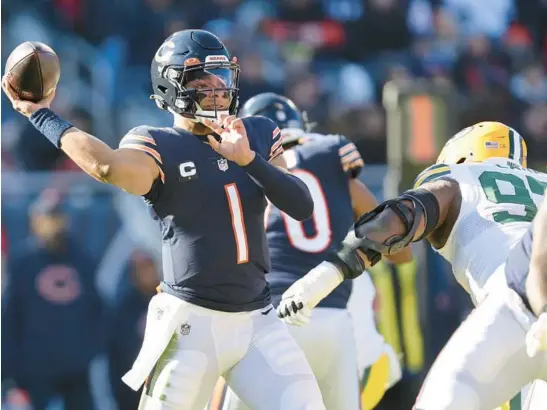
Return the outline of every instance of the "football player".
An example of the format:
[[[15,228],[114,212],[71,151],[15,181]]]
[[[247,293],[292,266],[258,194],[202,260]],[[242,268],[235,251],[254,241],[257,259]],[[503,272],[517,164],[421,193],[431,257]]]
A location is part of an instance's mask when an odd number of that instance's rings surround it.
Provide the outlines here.
[[[416,180],[415,187],[396,198],[386,201],[373,211],[361,217],[345,240],[342,250],[333,255],[285,292],[279,310],[281,316],[295,316],[293,307],[302,305],[310,309],[343,278],[352,278],[359,274],[366,265],[375,263],[384,255],[388,255],[415,241],[426,238],[437,251],[451,263],[455,277],[478,306],[453,335],[432,366],[416,402],[416,410],[490,410],[513,398],[522,387],[536,379],[547,379],[546,352],[538,359],[531,359],[526,353],[525,335],[535,318],[512,287],[503,267],[512,248],[520,241],[537,212],[547,186],[547,175],[526,168],[526,143],[515,130],[500,123],[483,122],[462,130],[447,142],[435,164],[421,173]],[[299,309],[295,315],[305,314],[307,309]]]
[[[129,131],[121,140],[119,149],[113,150],[97,138],[72,126],[49,109],[52,96],[37,104],[18,99],[3,80],[3,85],[15,109],[29,117],[32,124],[57,147],[61,149],[89,175],[102,182],[109,183],[146,200],[162,234],[163,274],[159,293],[150,301],[143,345],[133,367],[122,379],[135,390],[145,383],[140,409],[203,409],[219,376],[223,376],[234,391],[255,409],[324,409],[319,388],[302,351],[272,309],[265,274],[271,269],[263,221],[266,198],[296,220],[305,220],[313,213],[313,201],[304,182],[284,170],[280,131],[272,121],[263,117],[237,118],[239,66],[216,35],[200,30],[185,30],[173,34],[160,46],[151,64],[153,97],[159,107],[174,114],[174,126],[163,128],[140,126]]]
[[[369,190],[357,177],[364,165],[356,146],[341,135],[322,135],[308,132],[310,128],[305,115],[288,98],[272,93],[264,93],[255,96],[246,102],[239,113],[240,117],[260,115],[272,119],[281,130],[284,150],[283,156],[290,171],[306,183],[314,201],[313,217],[300,223],[270,203],[267,208],[265,224],[272,265],[272,270],[267,276],[274,306],[278,304],[282,294],[296,281],[324,259],[329,251],[338,247],[354,221],[353,215],[360,215],[377,207],[377,201]],[[345,281],[323,300],[314,311],[309,325],[301,327],[289,326],[292,334],[304,352],[318,381],[326,408],[331,409],[359,410],[360,406],[359,399],[359,383],[357,377],[357,353],[352,321],[347,307],[353,281]],[[378,358],[387,353],[387,360],[382,361],[395,377],[400,377],[401,368],[394,351],[377,332],[372,315],[365,312],[354,320],[369,320],[367,324],[372,328],[364,331],[370,336],[365,347]],[[232,391],[228,390],[224,409],[229,410],[239,410],[247,408]],[[412,262],[412,250],[408,248],[392,257],[394,262]],[[376,397],[383,395],[388,380],[379,383],[369,379],[370,384],[381,390]],[[372,299],[368,308],[372,311]]]
[[[527,336],[527,345],[530,356],[534,356],[539,351],[547,350],[547,201],[544,200],[533,223],[523,238],[520,245],[516,247],[509,256],[506,268],[508,272],[514,279],[515,289],[528,304],[533,312],[538,316],[538,320],[533,324]],[[529,260],[529,269],[525,269],[528,265]]]
[[[546,310],[547,306],[546,281],[547,258],[545,238],[547,237],[547,201],[544,199],[533,222],[529,225],[527,230],[520,242],[512,248],[507,258],[505,265],[500,268],[504,272],[509,287],[519,295],[524,305],[539,318],[532,323],[526,335],[526,346],[528,355],[541,362],[542,360],[547,367],[547,357],[544,353],[547,348],[547,317]],[[521,390],[521,394],[517,395],[512,401],[526,409],[543,409],[547,400],[547,383],[542,380],[536,380]],[[511,410],[514,406],[509,406],[500,410]]]

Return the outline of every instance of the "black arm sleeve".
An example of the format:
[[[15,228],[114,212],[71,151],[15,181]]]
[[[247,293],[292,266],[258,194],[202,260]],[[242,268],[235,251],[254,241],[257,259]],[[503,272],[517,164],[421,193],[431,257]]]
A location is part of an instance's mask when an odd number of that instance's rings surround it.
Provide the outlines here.
[[[311,195],[305,183],[295,176],[282,170],[263,159],[260,155],[256,154],[254,159],[248,165],[243,168],[258,184],[264,191],[269,200],[279,209],[298,221],[302,221],[308,219],[313,214],[314,204]]]

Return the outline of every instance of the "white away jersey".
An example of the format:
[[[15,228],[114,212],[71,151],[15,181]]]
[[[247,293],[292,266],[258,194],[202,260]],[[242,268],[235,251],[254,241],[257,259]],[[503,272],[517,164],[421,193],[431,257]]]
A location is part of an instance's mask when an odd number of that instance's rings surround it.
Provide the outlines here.
[[[462,197],[460,212],[445,246],[437,251],[451,264],[456,279],[472,297],[476,302],[482,295],[484,285],[497,268],[504,263],[510,250],[522,237],[537,212],[547,186],[547,174],[523,168],[513,160],[494,158],[481,163],[469,163],[453,165],[436,164],[423,171],[416,179],[415,188],[436,179],[449,178],[458,182]]]

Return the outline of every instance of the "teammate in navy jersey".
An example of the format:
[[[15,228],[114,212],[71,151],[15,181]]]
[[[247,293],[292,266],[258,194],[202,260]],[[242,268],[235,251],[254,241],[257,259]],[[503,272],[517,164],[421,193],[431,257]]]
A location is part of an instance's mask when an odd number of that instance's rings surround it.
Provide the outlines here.
[[[272,93],[264,93],[251,98],[242,108],[238,116],[243,118],[256,115],[263,115],[275,121],[283,135],[284,156],[289,170],[304,181],[308,187],[314,200],[314,210],[312,218],[302,222],[294,219],[273,204],[268,204],[265,223],[273,270],[266,276],[271,288],[273,304],[277,305],[282,295],[292,284],[325,259],[328,252],[335,250],[345,237],[354,220],[354,216],[370,210],[377,206],[377,201],[365,185],[356,178],[365,164],[354,144],[341,135],[323,135],[310,133],[306,118],[288,98]],[[326,408],[332,409],[359,410],[359,381],[357,377],[357,354],[351,319],[346,307],[352,288],[352,281],[345,281],[320,303],[307,326],[290,328],[291,332],[304,351],[318,381]],[[241,410],[246,407],[238,397],[229,390],[223,407],[228,410]],[[396,258],[400,262],[411,259],[411,254],[408,250]]]
[[[271,269],[263,222],[266,198],[296,220],[305,220],[313,213],[313,202],[305,183],[286,171],[279,130],[272,121],[264,117],[237,118],[239,66],[216,36],[203,30],[184,30],[171,35],[158,49],[150,68],[156,104],[174,115],[174,126],[165,128],[137,127],[122,138],[119,149],[113,150],[98,139],[72,126],[48,109],[54,94],[36,104],[18,99],[3,80],[3,86],[15,109],[27,116],[36,128],[86,172],[97,180],[115,185],[130,193],[143,196],[150,206],[150,212],[161,230],[163,245],[163,274],[160,293],[150,301],[143,345],[131,371],[122,378],[135,391],[147,380],[139,409],[202,410],[219,376],[223,376],[231,387],[254,409],[324,409],[318,386],[303,353],[272,309],[265,274]]]

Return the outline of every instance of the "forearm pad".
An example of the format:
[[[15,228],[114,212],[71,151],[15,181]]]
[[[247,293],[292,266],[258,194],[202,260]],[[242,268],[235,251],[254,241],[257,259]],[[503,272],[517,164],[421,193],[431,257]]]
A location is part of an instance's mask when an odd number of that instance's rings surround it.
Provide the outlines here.
[[[248,165],[243,168],[257,183],[263,190],[265,194],[272,204],[285,213],[298,221],[302,221],[308,219],[313,214],[314,204],[310,193],[304,182],[292,174],[284,172],[264,159],[260,155],[256,154],[254,159]]]
[[[358,248],[364,252],[372,250],[383,255],[388,255],[396,253],[414,241],[418,241],[424,238],[434,231],[438,223],[440,215],[440,211],[438,202],[435,196],[429,191],[424,189],[409,190],[398,197],[394,199],[386,201],[370,212],[360,217],[354,225],[355,238],[351,239],[349,245],[354,249]],[[397,215],[405,225],[405,233],[402,235],[396,235],[389,238],[382,242],[377,242],[366,237],[367,233],[367,223],[373,220],[386,209],[389,209]],[[416,238],[416,233],[421,221],[422,215],[425,223],[425,228],[423,233],[420,237]],[[412,206],[407,205],[404,201],[412,201]]]

